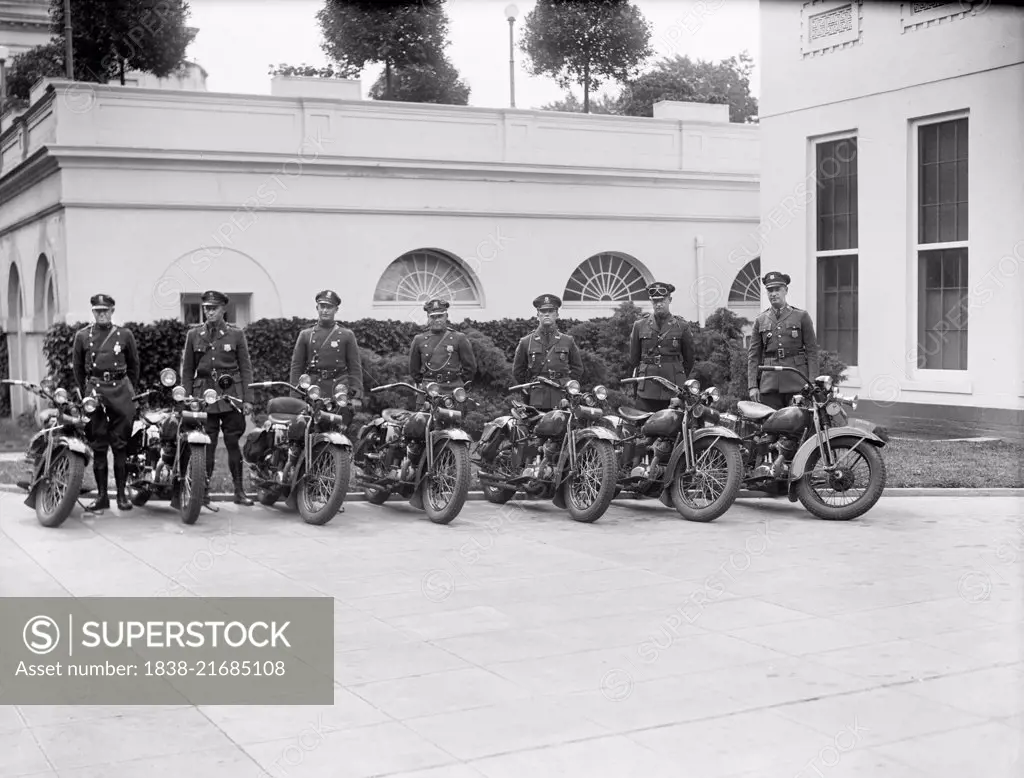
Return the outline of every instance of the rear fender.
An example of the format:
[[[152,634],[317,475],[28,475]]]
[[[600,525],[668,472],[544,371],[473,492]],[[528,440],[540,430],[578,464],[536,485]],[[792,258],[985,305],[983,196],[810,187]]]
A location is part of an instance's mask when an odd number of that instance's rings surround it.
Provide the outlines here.
[[[363,439],[376,430],[381,428],[387,423],[383,418],[378,416],[362,426],[357,435],[357,439],[361,440]]]
[[[829,441],[834,443],[840,441],[852,444],[852,449],[866,444],[881,447],[886,444],[880,437],[863,429],[848,426],[829,428],[826,434]],[[812,436],[801,445],[794,457],[791,469],[791,480],[796,480],[804,475],[810,456],[818,449],[818,441],[817,436]]]
[[[348,449],[352,449],[352,444],[347,436],[339,432],[333,431],[317,433],[312,437],[312,443],[315,445],[319,443],[325,442]]]

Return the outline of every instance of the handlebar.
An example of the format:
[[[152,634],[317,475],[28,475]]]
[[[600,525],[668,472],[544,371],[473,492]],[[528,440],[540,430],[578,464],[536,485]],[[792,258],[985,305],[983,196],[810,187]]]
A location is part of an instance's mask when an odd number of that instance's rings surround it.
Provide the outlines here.
[[[412,390],[415,392],[422,394],[427,394],[426,391],[406,382],[395,382],[395,383],[378,386],[370,390],[373,393],[383,391],[397,387],[404,387]]]
[[[803,380],[805,384],[812,385],[812,381],[798,369],[790,366],[784,366],[772,365],[770,366],[758,366],[757,370],[760,372],[766,371],[781,372],[786,371],[796,373]]]
[[[131,399],[132,402],[137,402],[153,393],[153,390],[150,390],[134,396]]]
[[[304,393],[304,390],[287,382],[281,381],[267,381],[263,382],[249,383],[249,388],[266,388],[274,386],[281,386],[286,387],[298,393]]]
[[[689,395],[682,388],[670,381],[660,376],[646,376],[642,377],[633,377],[620,379],[619,383],[638,383],[642,381],[653,381],[661,385],[670,391],[678,395]]]
[[[546,385],[558,389],[563,389],[564,387],[553,380],[543,376],[537,376],[535,380],[530,382],[509,387],[509,391],[512,391],[522,389],[526,389],[541,385]]]

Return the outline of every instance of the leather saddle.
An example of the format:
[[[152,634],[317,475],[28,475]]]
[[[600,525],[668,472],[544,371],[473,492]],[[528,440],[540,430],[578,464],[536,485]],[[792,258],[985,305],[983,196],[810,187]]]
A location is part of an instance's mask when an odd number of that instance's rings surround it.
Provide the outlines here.
[[[763,421],[776,412],[775,409],[761,403],[747,400],[740,400],[737,405],[740,414],[746,418],[756,421]]]
[[[286,424],[296,420],[300,414],[306,410],[307,406],[306,402],[297,398],[287,397],[275,397],[270,400],[268,404],[268,414],[271,422]]]
[[[635,423],[643,422],[652,416],[654,412],[646,412],[626,406],[618,406],[617,411],[620,416],[628,421]]]
[[[389,424],[402,425],[411,417],[412,412],[406,409],[392,408],[386,408],[381,413],[382,418]]]

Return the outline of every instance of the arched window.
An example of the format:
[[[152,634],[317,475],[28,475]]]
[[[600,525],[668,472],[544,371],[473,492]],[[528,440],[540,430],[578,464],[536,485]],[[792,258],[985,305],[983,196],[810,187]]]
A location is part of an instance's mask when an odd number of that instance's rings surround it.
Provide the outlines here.
[[[13,262],[10,266],[7,293],[7,313],[8,319],[6,328],[8,332],[16,333],[20,331],[23,312],[20,278],[17,266]]]
[[[54,286],[50,263],[45,254],[40,254],[37,261],[34,284],[34,307],[33,316],[38,325],[44,328],[48,328],[53,324],[55,313],[55,297]]]
[[[737,275],[730,290],[729,299],[729,304],[739,304],[748,303],[759,304],[761,299],[760,276],[760,258],[757,257],[746,264]]]
[[[563,295],[563,302],[606,303],[647,300],[648,296],[646,288],[650,281],[645,272],[641,270],[636,261],[622,254],[607,252],[590,257],[578,266],[568,280]]]
[[[453,303],[479,304],[481,296],[477,284],[469,271],[451,257],[437,250],[419,249],[405,254],[392,262],[383,273],[374,291],[374,302],[388,304],[421,304],[431,299],[444,299]]]

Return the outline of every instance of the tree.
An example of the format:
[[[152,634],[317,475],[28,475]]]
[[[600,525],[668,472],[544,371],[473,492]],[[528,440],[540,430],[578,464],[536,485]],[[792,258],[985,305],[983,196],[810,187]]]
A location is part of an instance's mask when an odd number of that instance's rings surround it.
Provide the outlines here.
[[[64,47],[54,42],[35,47],[13,57],[6,75],[6,83],[7,97],[28,100],[31,88],[40,79],[46,77],[62,77],[65,73]]]
[[[717,64],[701,60],[691,61],[687,55],[662,59],[650,70],[626,85],[621,96],[621,110],[624,115],[652,117],[654,103],[664,100],[725,104],[730,105],[730,121],[741,123],[756,123],[758,107],[757,100],[751,96],[749,78],[753,68],[753,60],[745,50],[738,57],[730,57]]]
[[[334,64],[318,67],[304,63],[298,66],[281,63],[276,66],[270,65],[269,76],[292,76],[349,79],[359,76],[359,71],[350,67],[336,66]]]
[[[651,32],[650,26],[638,8],[627,0],[538,0],[537,5],[525,18],[521,49],[527,56],[526,66],[531,74],[552,76],[563,89],[577,84],[583,87],[583,111],[590,113],[590,92],[599,88],[606,80],[627,81],[653,52],[649,43]]]
[[[436,65],[441,62],[447,41],[448,20],[444,10],[444,0],[325,0],[325,5],[317,14],[324,41],[322,45],[323,51],[343,68],[360,72],[370,63],[384,63],[384,99],[393,99],[395,69],[406,69],[412,66]]]
[[[411,65],[394,69],[389,98],[384,97],[388,92],[386,75],[382,72],[369,91],[369,96],[374,99],[388,99],[399,101],[459,105],[467,105],[471,89],[461,80],[459,72],[445,56],[434,65]]]
[[[564,99],[541,106],[539,110],[580,113],[584,111],[584,104],[570,91]],[[621,114],[618,97],[602,96],[590,101],[589,112],[594,114],[611,115]]]
[[[198,31],[186,25],[190,8],[187,0],[70,0],[75,79],[103,83],[117,77],[123,86],[127,71],[149,72],[162,79],[180,70],[185,64],[185,53]],[[50,26],[56,43],[64,46],[64,0],[50,0]]]

